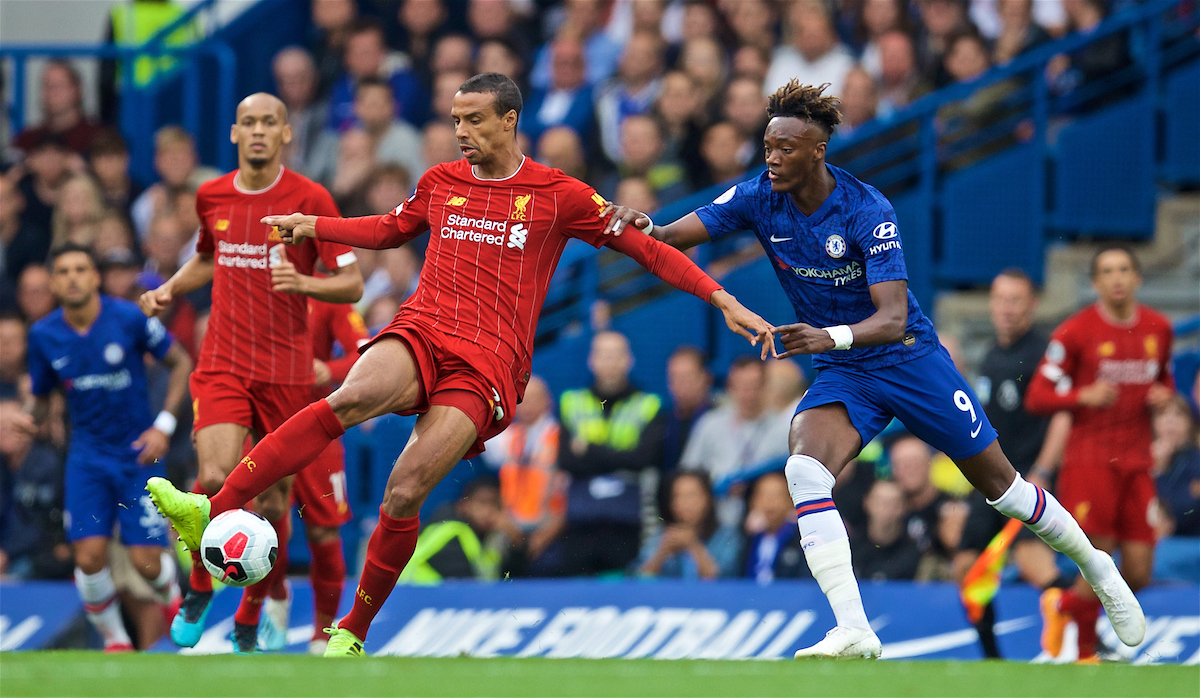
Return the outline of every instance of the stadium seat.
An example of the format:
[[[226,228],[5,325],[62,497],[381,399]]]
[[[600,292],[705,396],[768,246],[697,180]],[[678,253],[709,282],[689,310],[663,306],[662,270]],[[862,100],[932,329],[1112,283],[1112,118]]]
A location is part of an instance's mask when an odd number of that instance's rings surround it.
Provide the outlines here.
[[[1167,77],[1165,83],[1166,96],[1164,102],[1164,157],[1161,172],[1163,178],[1173,183],[1195,185],[1200,184],[1200,88],[1200,62],[1194,62],[1189,66],[1179,70]]]

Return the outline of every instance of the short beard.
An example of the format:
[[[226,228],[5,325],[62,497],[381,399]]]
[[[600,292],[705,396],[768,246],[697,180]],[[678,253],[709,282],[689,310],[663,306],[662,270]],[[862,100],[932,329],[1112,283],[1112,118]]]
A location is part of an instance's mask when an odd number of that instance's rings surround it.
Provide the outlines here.
[[[246,158],[246,163],[255,168],[261,168],[268,164],[271,158],[266,156],[252,155],[248,155]]]

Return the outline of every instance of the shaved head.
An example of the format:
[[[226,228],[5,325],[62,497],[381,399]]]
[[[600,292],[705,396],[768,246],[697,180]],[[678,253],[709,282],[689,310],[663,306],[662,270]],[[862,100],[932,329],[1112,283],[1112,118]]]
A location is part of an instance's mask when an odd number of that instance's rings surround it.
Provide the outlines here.
[[[285,124],[288,120],[288,111],[286,105],[277,96],[264,92],[258,92],[245,97],[237,106],[236,115],[239,120],[244,113],[274,113]]]

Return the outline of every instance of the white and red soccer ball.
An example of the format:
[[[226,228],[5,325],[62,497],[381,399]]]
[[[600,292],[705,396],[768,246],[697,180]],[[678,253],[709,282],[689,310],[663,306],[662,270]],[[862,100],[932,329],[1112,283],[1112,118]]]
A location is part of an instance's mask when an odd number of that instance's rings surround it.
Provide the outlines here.
[[[278,539],[274,527],[259,514],[247,510],[235,509],[220,514],[213,519],[204,531],[201,540],[201,555],[206,569],[216,578],[225,584],[244,587],[261,581],[271,570],[278,556]]]

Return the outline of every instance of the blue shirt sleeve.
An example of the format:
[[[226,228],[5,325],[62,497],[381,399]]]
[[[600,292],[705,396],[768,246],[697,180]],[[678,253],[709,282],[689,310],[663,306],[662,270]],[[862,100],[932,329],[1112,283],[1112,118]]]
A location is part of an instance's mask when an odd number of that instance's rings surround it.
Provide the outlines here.
[[[859,248],[865,261],[867,285],[871,285],[888,281],[908,279],[900,235],[894,211],[889,203],[884,200],[862,208],[855,217],[851,227],[850,236],[853,244]]]
[[[160,361],[165,357],[173,342],[172,337],[160,320],[156,317],[145,318],[139,311],[136,321],[138,343],[143,352],[148,352]]]
[[[27,369],[32,379],[32,394],[39,397],[49,395],[58,382],[57,375],[50,364],[51,360],[46,354],[39,337],[39,333],[35,330],[30,332],[27,350]]]
[[[757,180],[750,180],[731,187],[710,203],[695,211],[709,234],[711,239],[715,241],[729,234],[744,230],[753,230],[754,223],[755,201],[754,190]]]

